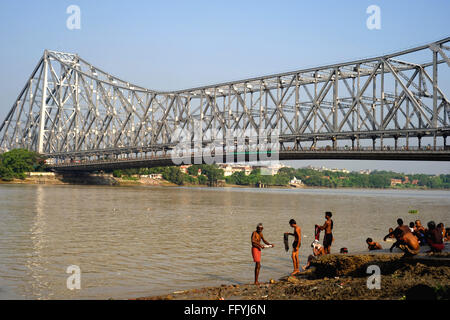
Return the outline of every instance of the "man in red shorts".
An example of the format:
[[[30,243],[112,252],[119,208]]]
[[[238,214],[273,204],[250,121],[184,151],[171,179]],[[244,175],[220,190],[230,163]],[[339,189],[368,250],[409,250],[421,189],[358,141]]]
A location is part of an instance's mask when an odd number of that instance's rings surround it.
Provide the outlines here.
[[[442,232],[441,228],[436,227],[436,225],[434,221],[430,221],[427,225],[428,226],[428,230],[426,234],[427,242],[429,244],[431,253],[432,252],[440,252],[445,248],[443,240]]]
[[[258,279],[260,268],[261,255],[261,251],[265,246],[260,244],[261,240],[268,246],[274,247],[273,246],[273,244],[271,244],[265,240],[262,233],[263,227],[262,223],[259,223],[256,228],[256,231],[253,232],[251,237],[252,247],[252,252],[253,260],[255,263],[255,280],[254,284],[257,285],[259,284]]]

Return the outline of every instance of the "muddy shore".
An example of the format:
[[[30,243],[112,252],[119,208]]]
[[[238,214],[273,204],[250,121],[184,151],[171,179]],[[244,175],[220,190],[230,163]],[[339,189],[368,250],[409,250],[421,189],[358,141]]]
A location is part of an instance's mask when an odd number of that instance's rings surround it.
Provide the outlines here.
[[[412,258],[406,258],[401,254],[387,254],[331,255],[322,257],[313,262],[310,269],[296,276],[287,276],[277,280],[271,280],[267,283],[262,283],[258,286],[252,284],[236,285],[223,285],[219,287],[212,287],[175,292],[165,295],[136,298],[139,300],[215,300],[219,299],[230,300],[240,299],[247,300],[347,300],[361,299],[366,300],[443,299],[449,300],[450,296],[450,253],[446,252],[441,254],[421,254]],[[368,278],[372,273],[367,274],[367,268],[373,264],[380,268],[381,274],[380,289],[371,289],[367,288]]]

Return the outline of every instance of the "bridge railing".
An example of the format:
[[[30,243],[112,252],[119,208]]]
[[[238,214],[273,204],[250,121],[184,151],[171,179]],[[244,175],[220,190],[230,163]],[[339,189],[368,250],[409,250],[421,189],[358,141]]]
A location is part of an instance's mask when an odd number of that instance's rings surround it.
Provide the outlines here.
[[[415,146],[403,146],[396,149],[390,146],[376,147],[375,148],[366,146],[362,147],[339,147],[334,149],[326,147],[297,149],[289,148],[282,150],[278,150],[273,153],[288,153],[367,153],[414,153],[418,152],[441,153],[450,153],[450,146],[441,146],[434,148],[430,146],[421,147]],[[59,167],[83,165],[90,165],[114,163],[160,160],[168,160],[172,159],[172,155],[169,153],[164,155],[138,156],[132,156],[120,158],[86,159],[55,159],[53,163],[48,163],[53,167]],[[244,150],[246,151],[238,152],[234,151],[222,153],[212,154],[214,156],[252,152],[251,150]],[[192,153],[191,156],[193,158],[199,156],[203,156]],[[270,151],[263,151],[260,153],[270,153]]]

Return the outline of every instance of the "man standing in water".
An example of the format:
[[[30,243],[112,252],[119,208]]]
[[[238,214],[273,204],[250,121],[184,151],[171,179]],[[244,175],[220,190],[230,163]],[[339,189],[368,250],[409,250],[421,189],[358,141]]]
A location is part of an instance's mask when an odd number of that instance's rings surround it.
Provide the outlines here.
[[[262,223],[259,223],[256,228],[256,231],[253,232],[251,237],[252,247],[252,253],[253,259],[255,263],[255,280],[254,284],[257,285],[259,284],[258,279],[260,268],[261,255],[261,251],[265,246],[260,244],[261,240],[268,246],[269,246],[273,247],[274,245],[267,242],[264,238],[262,233],[263,227]]]
[[[297,225],[295,220],[291,219],[289,222],[290,226],[294,229],[294,233],[284,233],[288,235],[292,235],[296,238],[295,239],[293,243],[292,260],[293,261],[294,271],[290,274],[293,275],[300,273],[299,266],[299,256],[298,258],[299,252],[299,248],[301,245],[301,228]]]
[[[331,245],[333,241],[332,228],[333,230],[333,220],[331,220],[332,214],[332,213],[328,211],[326,212],[325,213],[325,218],[326,220],[323,226],[319,226],[320,230],[325,230],[325,233],[323,243],[324,249],[326,254],[330,254],[331,249]]]

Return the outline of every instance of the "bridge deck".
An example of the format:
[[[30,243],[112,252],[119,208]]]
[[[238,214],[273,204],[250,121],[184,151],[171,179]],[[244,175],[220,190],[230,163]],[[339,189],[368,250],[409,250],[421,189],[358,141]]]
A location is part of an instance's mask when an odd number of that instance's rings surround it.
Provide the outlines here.
[[[305,151],[291,150],[270,153],[244,152],[241,153],[237,152],[215,155],[213,159],[214,163],[265,161],[288,160],[325,159],[358,160],[384,160],[435,161],[450,161],[450,150],[421,150],[408,151],[404,150],[398,151],[375,151],[363,150],[355,151],[351,150],[341,151],[332,150],[318,151]],[[120,159],[98,160],[62,163],[51,165],[51,167],[54,171],[67,172],[71,171],[86,172],[132,168],[165,166],[169,166],[177,164],[204,164],[208,162],[202,156],[172,159],[170,155],[164,156]]]

